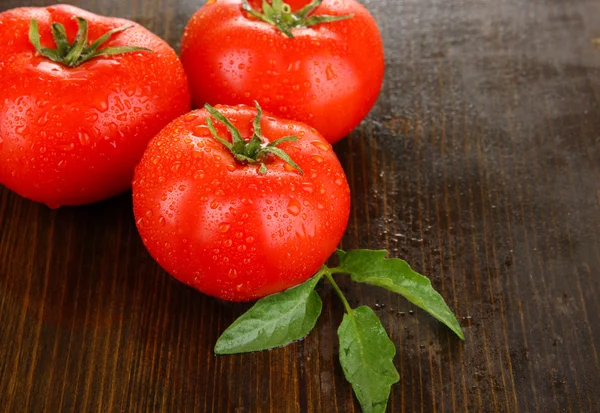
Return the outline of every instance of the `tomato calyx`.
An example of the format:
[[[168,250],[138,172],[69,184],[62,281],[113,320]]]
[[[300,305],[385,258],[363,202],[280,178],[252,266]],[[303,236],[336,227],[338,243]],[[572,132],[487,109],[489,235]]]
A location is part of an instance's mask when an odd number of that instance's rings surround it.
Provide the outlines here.
[[[93,44],[88,44],[88,21],[78,16],[72,16],[77,19],[78,27],[78,31],[73,43],[68,41],[65,27],[60,23],[52,23],[51,27],[54,40],[57,48],[56,49],[46,48],[41,46],[39,29],[37,20],[33,19],[30,21],[29,38],[30,41],[40,55],[44,56],[55,62],[59,63],[71,68],[78,66],[91,59],[101,56],[113,55],[141,51],[154,52],[146,48],[134,46],[121,46],[98,49],[114,35],[129,29],[134,26],[124,26],[110,30],[96,40]]]
[[[283,33],[290,38],[294,37],[291,30],[294,28],[304,28],[323,23],[327,23],[352,18],[353,15],[336,16],[330,15],[320,15],[314,16],[310,14],[322,3],[322,0],[313,0],[308,4],[296,12],[292,12],[291,7],[282,0],[272,0],[271,5],[265,0],[262,3],[262,13],[252,8],[247,0],[242,0],[242,9],[254,17],[275,26]]]
[[[232,142],[227,141],[219,136],[210,117],[206,118],[207,124],[210,131],[214,138],[230,150],[236,161],[242,164],[261,164],[258,173],[262,175],[267,174],[267,167],[265,162],[270,153],[275,155],[293,167],[302,175],[304,175],[303,170],[293,161],[289,155],[277,146],[285,142],[298,140],[297,136],[287,136],[268,143],[266,139],[262,136],[261,126],[262,110],[257,101],[256,103],[257,114],[253,122],[253,134],[250,140],[246,141],[242,138],[237,128],[233,125],[229,119],[213,107],[207,104],[203,107],[218,121],[227,127],[232,137]]]

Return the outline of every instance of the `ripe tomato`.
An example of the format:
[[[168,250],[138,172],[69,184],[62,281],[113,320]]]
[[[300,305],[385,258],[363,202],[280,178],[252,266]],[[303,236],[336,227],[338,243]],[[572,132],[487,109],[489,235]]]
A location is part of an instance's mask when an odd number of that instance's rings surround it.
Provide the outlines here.
[[[384,58],[382,42],[376,23],[367,10],[354,0],[315,0],[293,0],[290,5],[276,0],[266,4],[267,12],[263,13],[260,0],[253,0],[246,6],[239,0],[212,0],[198,10],[188,23],[182,40],[181,57],[190,82],[193,106],[200,107],[205,103],[216,104],[251,104],[255,99],[267,110],[282,117],[301,121],[317,129],[329,142],[334,143],[349,133],[367,114],[374,104],[381,88],[384,70]],[[325,16],[352,17],[331,21]],[[243,6],[252,12],[243,11]]]
[[[141,238],[151,254],[164,269],[181,281],[209,295],[232,301],[246,301],[279,292],[302,282],[312,276],[335,250],[346,228],[349,215],[350,199],[349,187],[343,170],[332,148],[317,131],[302,123],[266,116],[254,126],[253,121],[260,116],[255,109],[245,106],[217,106],[212,116],[222,114],[238,129],[226,128],[222,122],[215,123],[216,133],[229,144],[234,141],[230,130],[237,131],[245,143],[237,144],[237,156],[211,134],[207,121],[208,109],[197,110],[173,121],[152,140],[136,170],[133,185],[134,212]],[[288,135],[295,135],[299,140],[274,142]],[[276,149],[266,149],[269,142],[277,144]],[[288,162],[281,159],[288,154]]]
[[[91,203],[122,192],[130,187],[135,166],[141,157],[148,141],[173,119],[189,111],[190,99],[185,73],[174,51],[162,40],[139,25],[126,20],[98,16],[71,6],[59,5],[54,7],[13,9],[0,14],[0,37],[3,43],[0,54],[0,183],[23,196],[53,207]],[[89,44],[115,28],[96,52],[100,54],[94,58]],[[31,19],[36,21],[39,32],[38,49],[36,53],[36,35],[29,39]],[[84,49],[77,54],[77,43]]]

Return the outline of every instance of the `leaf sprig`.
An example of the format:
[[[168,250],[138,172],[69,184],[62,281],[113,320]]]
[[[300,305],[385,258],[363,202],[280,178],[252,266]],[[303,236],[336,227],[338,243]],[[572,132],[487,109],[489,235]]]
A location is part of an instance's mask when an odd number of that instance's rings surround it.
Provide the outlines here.
[[[438,293],[433,288],[429,279],[415,272],[405,261],[398,259],[386,259],[387,251],[356,250],[348,252],[338,250],[339,265],[334,268],[324,266],[314,277],[302,284],[281,293],[263,298],[225,330],[215,345],[215,354],[234,354],[266,350],[286,345],[305,338],[315,326],[322,309],[322,301],[314,289],[322,278],[326,278],[344,305],[346,313],[338,330],[340,363],[346,378],[351,384],[364,413],[383,413],[386,409],[392,385],[399,381],[400,377],[393,363],[396,350],[379,319],[370,307],[363,306],[353,309],[348,302],[333,277],[334,274],[348,274],[353,281],[381,287],[401,295],[449,327],[463,341],[464,334],[455,316]]]

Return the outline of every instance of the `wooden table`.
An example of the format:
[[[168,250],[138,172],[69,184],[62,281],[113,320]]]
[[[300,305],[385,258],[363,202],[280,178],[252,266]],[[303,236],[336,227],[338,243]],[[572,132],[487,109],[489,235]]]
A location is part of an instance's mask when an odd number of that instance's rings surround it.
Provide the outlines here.
[[[387,75],[379,103],[361,126],[335,148],[349,177],[354,202],[344,248],[386,248],[429,276],[457,314],[468,338],[462,344],[446,328],[400,298],[374,288],[344,285],[352,304],[360,302],[375,308],[399,349],[395,361],[402,378],[392,391],[388,412],[600,412],[600,106],[600,47],[600,2],[593,0],[376,0],[365,2],[380,24],[387,52]],[[211,350],[219,334],[249,306],[213,300],[173,280],[154,263],[137,236],[129,193],[95,205],[50,210],[0,188],[0,412],[354,412],[360,411],[338,363],[336,329],[344,311],[329,287],[323,285],[324,315],[307,340],[273,352],[216,358]],[[136,20],[177,47],[186,21],[203,1],[177,0],[84,0],[72,3],[98,13]],[[27,4],[52,4],[50,0],[2,0],[0,11]]]

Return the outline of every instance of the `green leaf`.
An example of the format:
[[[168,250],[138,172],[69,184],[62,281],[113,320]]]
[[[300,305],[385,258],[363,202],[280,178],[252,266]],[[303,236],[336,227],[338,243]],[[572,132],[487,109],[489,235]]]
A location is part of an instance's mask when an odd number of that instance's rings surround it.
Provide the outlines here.
[[[362,306],[345,315],[338,331],[340,347],[339,354],[340,362],[347,380],[351,383],[355,393],[361,405],[363,413],[383,413],[386,409],[392,385],[399,381],[399,375],[392,361],[396,352],[396,348],[388,336],[378,317],[370,307]]]
[[[434,290],[429,279],[413,271],[407,262],[399,259],[386,259],[387,251],[355,250],[350,252],[338,251],[340,263],[335,272],[348,273],[354,281],[368,284],[385,288],[393,292],[403,295],[407,300],[421,308],[450,328],[460,338],[464,341],[464,334],[455,316],[445,302],[441,295]]]
[[[323,275],[319,273],[307,282],[278,294],[272,295],[259,300],[254,306],[239,318],[221,335],[216,344],[214,350],[216,354],[232,354],[259,351],[283,346],[302,339],[307,336],[314,327],[318,318],[321,314],[322,304],[320,296],[313,290]]]

